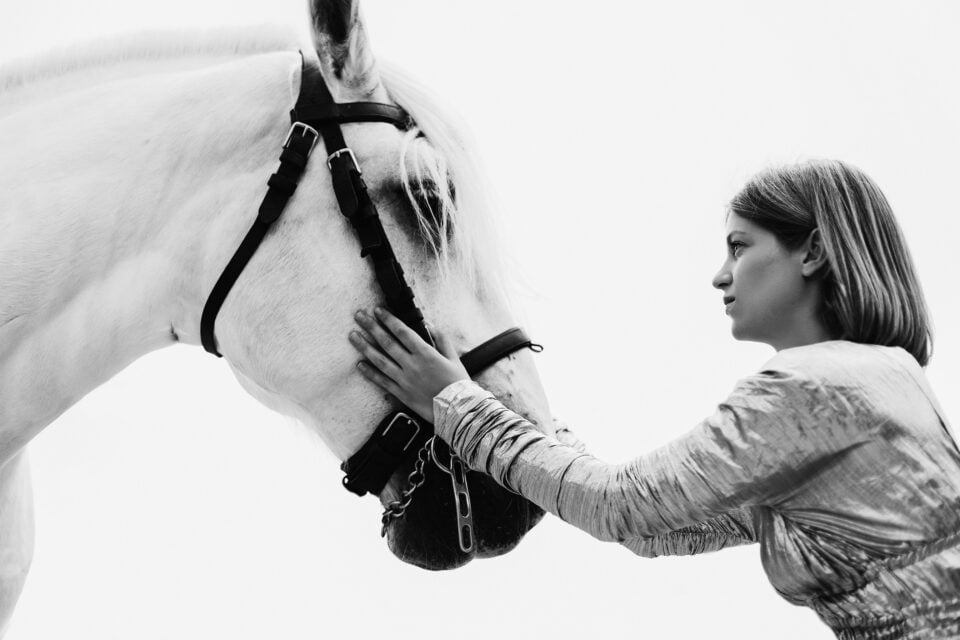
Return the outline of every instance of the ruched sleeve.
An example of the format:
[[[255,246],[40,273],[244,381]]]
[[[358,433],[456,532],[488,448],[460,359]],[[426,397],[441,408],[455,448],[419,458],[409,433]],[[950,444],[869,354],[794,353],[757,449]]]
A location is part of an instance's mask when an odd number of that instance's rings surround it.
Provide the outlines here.
[[[754,543],[758,541],[754,523],[754,510],[750,508],[743,508],[693,525],[650,537],[641,537],[623,540],[621,544],[640,556],[653,558],[663,556],[692,555],[715,551],[730,547]]]
[[[693,525],[651,537],[642,537],[623,540],[621,544],[640,556],[647,557],[655,557],[673,555],[693,555],[719,550],[724,548],[757,542],[752,509],[745,508]],[[554,418],[555,436],[557,440],[581,453],[586,452],[586,446],[564,421]]]
[[[803,485],[804,479],[842,459],[847,452],[869,440],[869,434],[857,428],[856,413],[868,409],[853,389],[826,385],[792,371],[767,370],[739,381],[730,396],[706,419],[688,433],[665,446],[623,464],[609,464],[539,432],[472,381],[457,381],[434,398],[435,430],[471,468],[487,474],[552,513],[600,539],[621,542],[640,554],[693,553],[757,539],[749,516],[751,506],[776,503]]]

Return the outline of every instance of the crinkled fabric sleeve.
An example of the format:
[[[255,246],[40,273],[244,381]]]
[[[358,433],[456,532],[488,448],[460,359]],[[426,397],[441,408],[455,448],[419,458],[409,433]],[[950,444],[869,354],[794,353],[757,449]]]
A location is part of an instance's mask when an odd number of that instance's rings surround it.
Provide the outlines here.
[[[651,537],[641,537],[623,540],[621,544],[640,556],[652,558],[663,556],[692,555],[716,551],[730,547],[754,543],[758,541],[754,525],[754,508],[745,507],[696,524]]]
[[[843,459],[845,453],[867,441],[869,435],[857,427],[856,413],[869,409],[846,387],[832,388],[789,371],[765,371],[740,381],[725,402],[690,432],[663,447],[623,464],[609,464],[537,431],[525,419],[506,408],[489,393],[468,379],[450,385],[434,398],[435,430],[471,468],[488,474],[498,482],[599,539],[634,544],[637,550],[656,554],[667,547],[645,549],[637,538],[652,538],[714,521],[724,526],[736,524],[721,516],[763,504],[774,504],[802,488],[805,478]]]
[[[754,517],[752,509],[744,508],[694,525],[651,537],[642,537],[624,540],[622,544],[638,555],[645,557],[655,557],[673,555],[690,555],[710,552],[729,547],[753,543],[757,541],[754,525]],[[554,418],[555,436],[557,440],[581,453],[588,451],[585,445],[564,421]]]

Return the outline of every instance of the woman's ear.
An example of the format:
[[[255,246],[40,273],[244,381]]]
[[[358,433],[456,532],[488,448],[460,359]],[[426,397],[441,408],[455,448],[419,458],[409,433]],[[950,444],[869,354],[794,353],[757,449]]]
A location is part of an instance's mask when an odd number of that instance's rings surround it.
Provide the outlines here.
[[[826,250],[822,240],[822,235],[819,228],[814,228],[808,236],[801,250],[803,254],[803,260],[801,266],[801,272],[804,277],[812,277],[818,274],[828,263]]]

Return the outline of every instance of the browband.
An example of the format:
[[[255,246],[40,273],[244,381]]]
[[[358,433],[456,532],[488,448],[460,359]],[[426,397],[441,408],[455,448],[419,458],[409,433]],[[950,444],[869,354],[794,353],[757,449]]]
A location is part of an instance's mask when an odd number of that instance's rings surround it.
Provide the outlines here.
[[[301,105],[295,108],[295,119],[304,122],[314,125],[327,122],[332,122],[340,124],[354,122],[384,122],[404,130],[408,129],[413,123],[410,117],[402,108],[392,105],[368,102],[318,105]]]

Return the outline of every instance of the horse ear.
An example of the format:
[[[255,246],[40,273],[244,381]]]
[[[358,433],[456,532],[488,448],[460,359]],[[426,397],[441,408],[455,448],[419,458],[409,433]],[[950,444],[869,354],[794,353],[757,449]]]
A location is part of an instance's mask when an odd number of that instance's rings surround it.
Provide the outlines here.
[[[357,0],[309,0],[312,25],[312,35],[325,77],[340,84],[352,94],[373,94],[380,82],[361,16]]]

